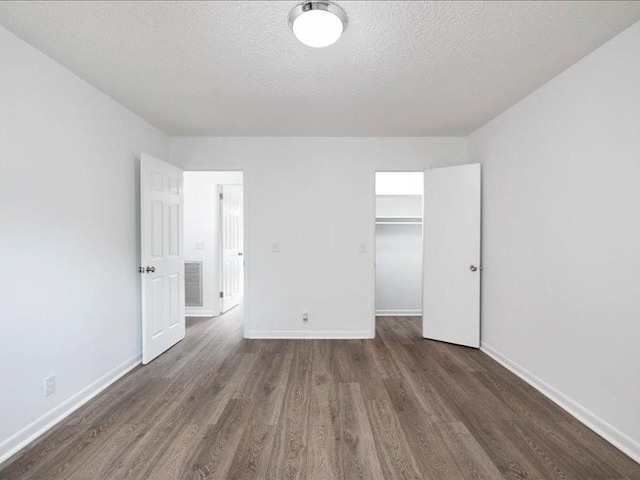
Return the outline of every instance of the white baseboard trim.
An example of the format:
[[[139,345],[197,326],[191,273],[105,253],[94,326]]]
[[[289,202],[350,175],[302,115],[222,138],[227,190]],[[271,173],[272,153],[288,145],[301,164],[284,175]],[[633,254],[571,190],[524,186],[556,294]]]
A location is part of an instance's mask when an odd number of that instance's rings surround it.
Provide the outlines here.
[[[299,331],[287,330],[270,330],[266,331],[252,330],[248,330],[244,338],[253,339],[369,339],[374,338],[369,330],[351,331],[321,331],[303,330]]]
[[[640,443],[633,439],[570,398],[513,361],[483,342],[479,349],[529,384],[588,427],[634,460],[640,464]]]
[[[422,316],[422,310],[413,310],[409,309],[403,310],[393,310],[377,309],[375,315],[378,316]]]
[[[33,422],[0,443],[0,465],[24,447],[35,440],[75,411],[141,363],[141,353],[131,358],[110,371],[49,411]]]

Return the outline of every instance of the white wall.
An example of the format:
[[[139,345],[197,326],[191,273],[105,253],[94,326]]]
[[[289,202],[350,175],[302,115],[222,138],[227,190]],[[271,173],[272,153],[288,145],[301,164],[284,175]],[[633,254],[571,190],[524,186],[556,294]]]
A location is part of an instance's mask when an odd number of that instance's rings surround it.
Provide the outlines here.
[[[245,295],[245,323],[249,336],[365,337],[373,336],[374,316],[374,171],[379,170],[421,170],[432,167],[465,163],[466,138],[253,138],[207,138],[185,137],[171,139],[171,162],[190,170],[244,168],[246,224],[246,245],[247,291]],[[309,312],[309,323],[302,323],[302,312]],[[272,253],[273,242],[279,243],[280,253]],[[359,253],[361,243],[366,243],[367,253]]]
[[[184,172],[184,229],[185,261],[202,261],[203,299],[203,305],[199,307],[186,307],[186,316],[215,316],[220,314],[220,250],[221,246],[219,240],[219,205],[218,189],[219,185],[242,185],[242,172]]]
[[[631,27],[472,135],[469,146],[470,161],[483,163],[483,259],[482,340],[484,347],[541,386],[628,452],[640,458],[640,22]]]
[[[422,253],[423,246],[421,222],[412,224],[376,224],[376,315],[422,315],[422,278],[423,274]]]
[[[423,198],[421,193],[417,195],[376,195],[376,217],[422,217],[423,209]]]
[[[168,137],[36,50],[0,26],[0,282],[0,461],[14,448],[74,404],[139,361],[140,341],[138,252],[137,181],[139,152],[145,151],[162,158],[168,155]],[[46,399],[43,395],[43,378],[56,374],[58,392]]]
[[[375,180],[375,191],[376,195],[422,195],[424,187],[424,176],[422,172],[408,172],[389,171],[385,172],[377,172]]]

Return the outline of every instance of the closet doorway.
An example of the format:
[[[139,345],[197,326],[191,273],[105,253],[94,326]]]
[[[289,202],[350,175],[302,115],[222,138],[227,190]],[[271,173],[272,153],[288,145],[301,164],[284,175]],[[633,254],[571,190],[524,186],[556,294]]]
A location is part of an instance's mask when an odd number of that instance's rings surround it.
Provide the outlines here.
[[[376,317],[384,316],[403,317],[422,317],[423,235],[423,196],[424,176],[423,172],[401,172],[383,171],[375,173],[375,263],[376,267],[375,286],[375,305]]]
[[[480,261],[481,197],[481,167],[479,163],[430,169],[423,172],[375,172],[375,305],[376,317],[387,317],[383,323],[395,325],[394,329],[402,329],[410,323],[415,327],[421,323],[422,337],[476,348],[480,347],[480,275],[482,268]]]

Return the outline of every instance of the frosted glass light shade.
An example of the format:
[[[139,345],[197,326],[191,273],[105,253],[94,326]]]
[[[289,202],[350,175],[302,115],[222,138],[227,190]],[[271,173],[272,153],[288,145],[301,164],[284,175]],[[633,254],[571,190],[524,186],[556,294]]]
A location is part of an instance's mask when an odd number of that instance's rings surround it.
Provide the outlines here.
[[[297,5],[290,13],[289,19],[292,30],[299,41],[308,46],[316,48],[320,48],[328,46],[336,42],[340,37],[346,27],[347,21],[346,15],[342,9],[333,3],[324,1],[309,1]]]

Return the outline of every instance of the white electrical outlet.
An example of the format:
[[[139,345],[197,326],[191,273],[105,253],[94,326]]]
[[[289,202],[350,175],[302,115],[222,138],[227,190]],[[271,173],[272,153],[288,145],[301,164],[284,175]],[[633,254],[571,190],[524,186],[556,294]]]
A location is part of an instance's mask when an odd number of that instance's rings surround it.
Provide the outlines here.
[[[44,393],[45,397],[46,397],[50,396],[56,392],[56,379],[55,374],[44,379]]]
[[[280,245],[278,242],[274,242],[272,243],[272,247],[271,249],[273,253],[279,253],[280,251]]]
[[[303,322],[307,322],[308,320],[309,314],[305,312],[305,313],[302,314],[302,318]]]

